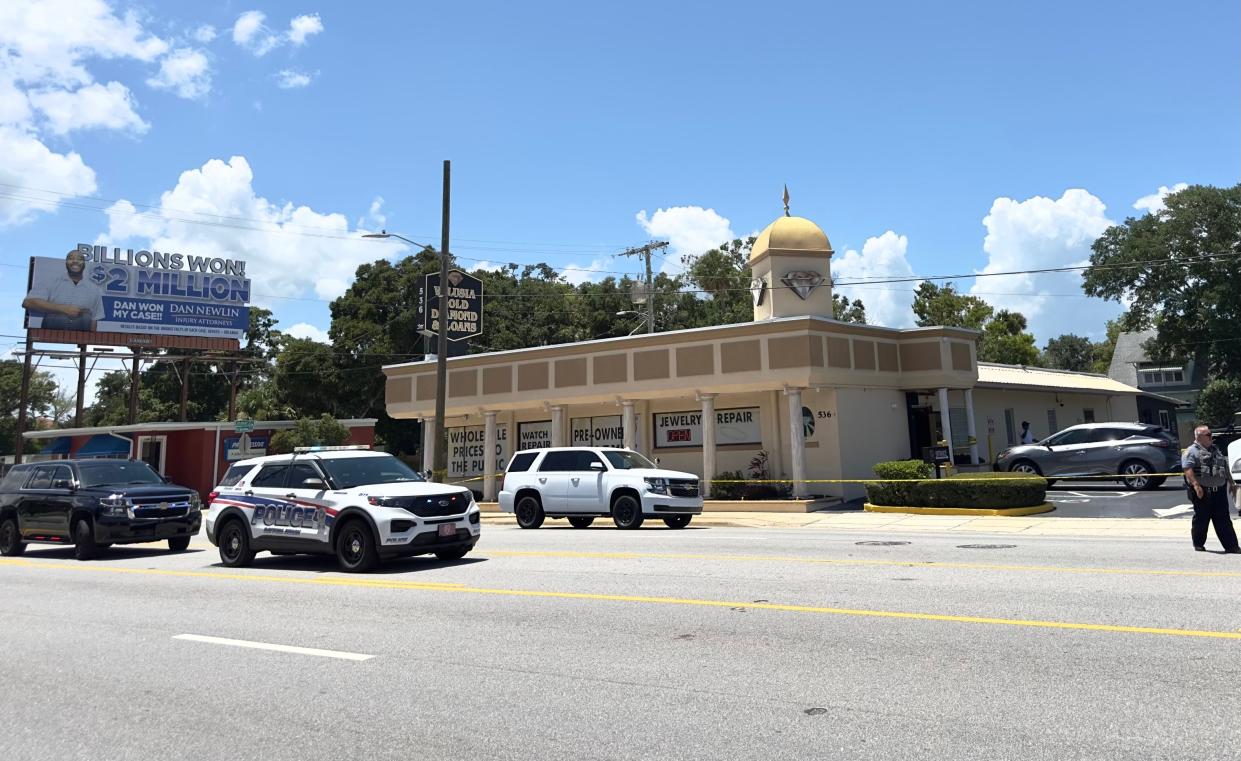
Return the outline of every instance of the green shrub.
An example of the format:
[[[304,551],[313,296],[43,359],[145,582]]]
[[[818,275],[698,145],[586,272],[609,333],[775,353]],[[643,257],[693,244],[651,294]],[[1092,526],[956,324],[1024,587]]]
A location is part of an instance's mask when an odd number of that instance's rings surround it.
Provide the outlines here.
[[[934,473],[933,465],[922,460],[907,460],[889,461],[876,463],[873,467],[876,476],[881,479],[924,479],[932,477]]]
[[[728,481],[737,482],[744,481],[745,477],[741,471],[726,471],[718,473],[712,481],[710,498],[721,500],[736,500],[741,498],[745,483],[723,483],[719,481]]]
[[[721,500],[752,500],[781,499],[790,497],[792,492],[791,483],[756,483],[759,479],[753,473],[749,479],[740,471],[725,471],[716,475],[712,482],[710,498]],[[733,483],[720,483],[727,480]]]
[[[868,502],[875,505],[917,507],[1014,508],[1040,505],[1046,501],[1047,481],[1043,478],[1007,473],[963,473],[946,479],[932,479],[910,482],[873,482],[866,485]]]

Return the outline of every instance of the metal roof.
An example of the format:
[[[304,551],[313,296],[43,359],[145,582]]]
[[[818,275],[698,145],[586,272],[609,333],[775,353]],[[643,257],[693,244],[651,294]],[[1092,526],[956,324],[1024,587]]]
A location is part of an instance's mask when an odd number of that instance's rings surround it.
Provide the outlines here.
[[[1043,390],[1120,395],[1127,394],[1139,395],[1178,404],[1185,404],[1181,400],[1143,390],[1099,374],[979,362],[977,387],[992,388],[1024,388],[1034,390]]]
[[[230,433],[234,431],[235,421],[200,421],[198,422],[158,422],[123,425],[59,429],[45,429],[23,432],[23,438],[32,439],[79,436],[85,436],[97,434],[113,434],[159,432],[186,430],[199,430],[218,431]],[[298,422],[293,420],[273,421],[256,421],[254,421],[254,430],[275,430],[292,428]],[[341,419],[336,422],[348,427],[360,427],[373,426],[378,420],[373,418],[363,419]]]

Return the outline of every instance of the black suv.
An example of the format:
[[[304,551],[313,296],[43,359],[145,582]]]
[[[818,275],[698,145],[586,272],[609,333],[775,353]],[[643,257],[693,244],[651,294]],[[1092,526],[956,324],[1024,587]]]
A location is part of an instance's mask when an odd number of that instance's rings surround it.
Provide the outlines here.
[[[201,526],[200,496],[191,489],[169,483],[144,462],[108,459],[63,460],[15,465],[0,482],[0,556],[22,555],[28,542],[74,545],[76,558],[87,561],[112,544],[126,544],[167,540],[172,551],[184,551]]]

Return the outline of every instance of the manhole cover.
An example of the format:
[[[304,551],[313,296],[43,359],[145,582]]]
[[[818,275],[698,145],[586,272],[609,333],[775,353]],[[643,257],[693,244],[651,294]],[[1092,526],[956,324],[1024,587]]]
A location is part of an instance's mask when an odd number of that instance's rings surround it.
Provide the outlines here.
[[[911,544],[907,541],[860,541],[855,543],[856,545],[865,546],[898,546]]]
[[[827,709],[822,707],[811,707],[813,708],[804,709],[804,714],[811,716],[823,715],[827,713]]]
[[[958,548],[969,549],[1002,549],[1015,548],[1017,545],[1007,544],[968,544],[964,545],[958,545]]]

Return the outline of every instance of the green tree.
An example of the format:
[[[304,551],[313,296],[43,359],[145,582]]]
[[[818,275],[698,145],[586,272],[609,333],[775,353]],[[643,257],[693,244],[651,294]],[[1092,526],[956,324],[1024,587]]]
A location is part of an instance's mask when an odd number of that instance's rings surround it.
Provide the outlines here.
[[[1196,412],[1199,420],[1212,427],[1220,427],[1233,424],[1236,413],[1241,412],[1241,380],[1233,379],[1218,379],[1210,382],[1200,393],[1196,405]]]
[[[1236,326],[1241,320],[1241,288],[1236,287],[1241,264],[1241,184],[1228,188],[1195,185],[1165,197],[1165,209],[1108,228],[1093,244],[1090,266],[1084,274],[1083,287],[1088,295],[1129,303],[1121,321],[1126,331],[1154,327],[1158,333],[1148,347],[1156,362],[1194,358],[1204,363],[1213,377],[1241,379],[1241,341],[1237,341]]]
[[[833,315],[837,320],[859,324],[866,324],[866,317],[864,304],[860,299],[856,299],[851,302],[847,297],[839,294],[833,294]]]
[[[339,404],[347,398],[344,381],[337,365],[336,354],[332,346],[308,338],[286,338],[276,360],[272,378],[277,408],[287,409],[300,418],[328,414],[335,417],[343,414]],[[260,401],[251,397],[250,403]]]
[[[916,317],[916,324],[923,327],[936,326],[957,327],[982,330],[994,312],[993,308],[980,298],[958,292],[953,283],[948,282],[941,286],[928,281],[922,281],[916,290],[912,307]]]
[[[303,417],[297,420],[293,428],[279,431],[272,436],[269,447],[273,453],[282,454],[292,452],[296,447],[311,446],[337,446],[343,444],[349,436],[349,429],[328,414],[324,414],[316,418]]]
[[[707,292],[703,314],[704,325],[734,324],[749,321],[753,316],[753,303],[749,289],[752,275],[748,263],[752,247],[756,239],[752,236],[746,239],[737,239],[723,244],[700,255],[687,255],[682,257],[682,263],[685,267],[685,282],[695,289]]]
[[[1093,345],[1094,355],[1091,371],[1105,375],[1109,370],[1118,337],[1122,329],[1119,320],[1108,320],[1106,324],[1106,339]]]
[[[21,405],[20,394],[24,362],[20,360],[0,360],[0,409],[4,413],[0,420],[0,451],[14,452],[17,421]],[[46,371],[32,370],[28,392],[27,409],[27,429],[33,429],[37,418],[49,416],[59,389],[53,376]],[[31,447],[27,446],[25,451],[30,451]]]
[[[984,327],[978,350],[978,359],[983,361],[1017,365],[1038,365],[1039,355],[1034,336],[1026,331],[1027,319],[1019,313],[1001,309]]]
[[[1083,372],[1091,370],[1095,362],[1097,353],[1096,346],[1089,339],[1072,334],[1065,334],[1055,338],[1050,339],[1047,343],[1042,356],[1042,363],[1044,367]]]

